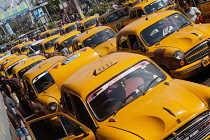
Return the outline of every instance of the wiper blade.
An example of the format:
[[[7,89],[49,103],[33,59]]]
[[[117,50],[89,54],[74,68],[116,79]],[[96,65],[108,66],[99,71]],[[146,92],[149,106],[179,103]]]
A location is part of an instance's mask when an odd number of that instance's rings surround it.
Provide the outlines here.
[[[187,22],[185,23],[183,23],[177,30],[177,32],[189,23]]]
[[[148,85],[146,89],[144,90],[143,95],[145,95],[147,91],[148,91],[150,87],[159,77],[158,75],[157,77],[152,80]]]

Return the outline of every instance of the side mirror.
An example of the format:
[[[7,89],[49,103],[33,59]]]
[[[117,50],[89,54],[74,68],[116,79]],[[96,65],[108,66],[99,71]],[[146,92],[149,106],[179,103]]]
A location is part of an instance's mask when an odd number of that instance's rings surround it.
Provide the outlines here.
[[[89,133],[86,133],[84,129],[80,126],[78,128],[74,129],[72,133],[76,136],[80,135],[80,134],[84,133],[83,137],[85,137],[89,135]]]

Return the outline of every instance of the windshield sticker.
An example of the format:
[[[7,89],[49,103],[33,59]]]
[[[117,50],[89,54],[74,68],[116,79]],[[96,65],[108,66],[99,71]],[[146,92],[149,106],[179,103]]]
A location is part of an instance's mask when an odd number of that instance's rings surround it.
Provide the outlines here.
[[[76,54],[66,59],[62,64],[63,65],[65,65],[76,59],[76,58],[80,57],[80,54]]]
[[[79,50],[79,52],[86,52],[87,50],[87,48],[86,48]]]
[[[89,103],[96,97],[110,86],[112,85],[127,75],[136,70],[140,68],[142,69],[142,67],[147,67],[145,66],[151,63],[148,61],[143,61],[138,64],[129,69],[121,74],[114,78],[98,89],[92,93],[88,96],[87,101]]]
[[[94,70],[93,75],[97,76],[99,74],[106,70],[117,63],[118,62],[109,62],[105,64],[97,69]]]
[[[48,73],[48,71],[46,71],[44,72],[35,78],[33,78],[35,79],[31,82],[34,83],[42,77]]]
[[[58,69],[59,64],[58,66],[58,64],[51,69]]]

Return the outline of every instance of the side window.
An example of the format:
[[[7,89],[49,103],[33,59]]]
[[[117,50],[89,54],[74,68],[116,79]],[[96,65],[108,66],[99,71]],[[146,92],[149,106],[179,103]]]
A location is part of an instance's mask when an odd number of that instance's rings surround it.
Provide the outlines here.
[[[107,24],[107,23],[103,17],[101,20],[100,18],[100,22],[102,25]]]
[[[137,18],[137,15],[136,10],[132,10],[134,11],[131,11],[130,16],[131,19]]]
[[[128,40],[127,36],[121,36],[118,40],[117,44],[118,42],[118,50],[128,50],[128,46],[127,42],[128,44]]]
[[[62,93],[62,104],[67,111],[69,112],[72,117],[76,118],[75,111],[73,110],[73,106],[70,95],[69,93],[64,93],[66,92]]]
[[[95,133],[96,131],[96,127],[88,111],[87,110],[87,109],[81,100],[81,99],[74,95],[71,95],[74,101],[77,112],[78,117],[77,117],[80,122],[89,128]]]
[[[142,48],[143,50],[143,45],[142,44],[136,35],[128,35],[129,41],[130,47],[131,45],[131,50],[139,50],[139,49],[143,51]]]
[[[145,14],[143,10],[142,9],[138,9],[137,12],[139,18],[143,16],[145,16]]]
[[[34,99],[32,98],[36,97],[36,95],[30,83],[28,82],[30,81],[24,80],[24,85],[26,92],[26,93],[30,99]]]

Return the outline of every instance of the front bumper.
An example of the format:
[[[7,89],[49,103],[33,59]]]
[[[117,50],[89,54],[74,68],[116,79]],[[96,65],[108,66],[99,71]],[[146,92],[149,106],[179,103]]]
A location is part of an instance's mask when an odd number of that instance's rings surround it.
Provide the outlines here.
[[[179,69],[174,70],[170,70],[171,75],[175,78],[182,79],[184,79],[189,78],[189,77],[198,73],[207,67],[210,66],[210,57],[208,56],[203,57],[205,58],[196,61],[183,67]]]

